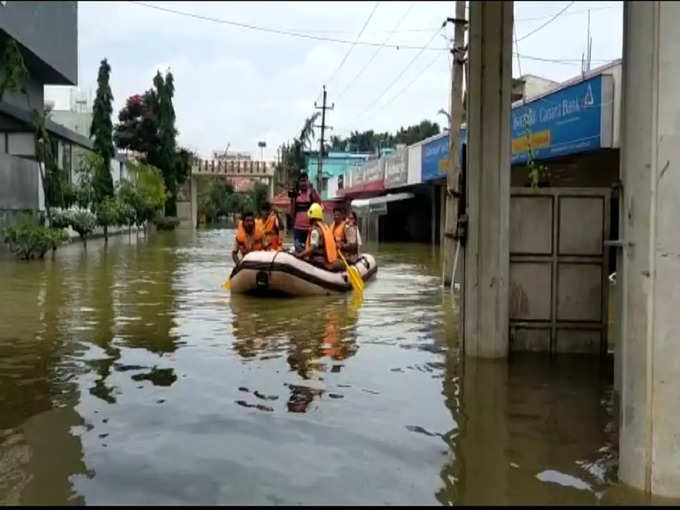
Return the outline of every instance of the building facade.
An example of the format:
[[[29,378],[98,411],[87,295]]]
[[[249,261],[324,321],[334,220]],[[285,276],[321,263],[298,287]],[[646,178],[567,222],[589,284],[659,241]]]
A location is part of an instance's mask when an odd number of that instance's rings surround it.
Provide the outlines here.
[[[6,2],[0,5],[0,46],[4,49],[11,40],[16,41],[28,72],[28,81],[25,85],[26,93],[6,93],[0,100],[0,221],[17,211],[43,210],[45,199],[36,154],[33,120],[34,113],[42,113],[44,109],[44,85],[74,85],[77,80],[77,1],[51,2],[47,1],[37,2],[29,1],[24,2]],[[91,141],[87,137],[49,119],[44,124],[51,136],[58,165],[70,175],[77,166],[79,158],[87,151],[92,149]],[[7,70],[0,63],[0,80],[6,75]]]

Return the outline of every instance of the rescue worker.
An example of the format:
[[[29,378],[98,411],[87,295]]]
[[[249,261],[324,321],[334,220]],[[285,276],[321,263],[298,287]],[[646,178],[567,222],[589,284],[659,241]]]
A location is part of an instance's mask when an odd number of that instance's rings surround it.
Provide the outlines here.
[[[232,253],[232,259],[237,266],[244,256],[252,251],[263,250],[263,245],[264,235],[261,225],[256,224],[255,217],[252,212],[245,212],[239,222],[235,238],[235,244]]]
[[[332,231],[323,221],[323,212],[321,206],[317,202],[310,206],[307,214],[311,227],[306,240],[305,249],[301,252],[296,252],[294,256],[308,261],[317,266],[330,271],[340,271],[345,270],[342,262],[338,257],[335,242]]]
[[[345,226],[344,231],[345,239],[341,250],[346,259],[349,264],[353,264],[357,262],[359,258],[359,250],[361,243],[356,213],[353,210],[345,221]]]
[[[290,204],[288,214],[293,222],[293,230],[294,248],[297,253],[304,249],[307,236],[311,228],[307,215],[307,212],[312,203],[316,203],[321,204],[322,200],[319,194],[310,184],[306,173],[302,172],[299,176],[296,189],[289,192]]]
[[[343,207],[336,207],[334,210],[334,222],[331,226],[336,244],[337,249],[342,252],[349,264],[355,263],[358,258],[358,252],[357,229],[355,219],[346,218]]]
[[[280,234],[281,225],[279,217],[276,211],[272,207],[270,202],[265,202],[263,206],[263,212],[261,221],[264,237],[264,249],[267,250],[281,251],[283,248],[283,243]]]

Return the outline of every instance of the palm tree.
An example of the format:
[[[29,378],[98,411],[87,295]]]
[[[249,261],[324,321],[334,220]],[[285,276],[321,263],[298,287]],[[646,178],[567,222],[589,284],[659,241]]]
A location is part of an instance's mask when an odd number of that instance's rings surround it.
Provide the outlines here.
[[[314,138],[314,123],[318,118],[321,112],[315,112],[312,116],[306,119],[302,129],[298,138],[300,142],[303,150]]]

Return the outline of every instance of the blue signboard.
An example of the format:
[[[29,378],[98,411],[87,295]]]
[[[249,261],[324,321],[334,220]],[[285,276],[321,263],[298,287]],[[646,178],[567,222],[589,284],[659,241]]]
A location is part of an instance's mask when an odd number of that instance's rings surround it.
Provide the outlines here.
[[[600,75],[514,108],[511,113],[512,151],[511,164],[521,164],[527,162],[529,150],[533,150],[536,160],[595,150],[608,145],[606,138],[611,122],[611,99],[610,82],[605,82],[605,76]]]
[[[428,142],[424,143],[421,150],[422,182],[440,179],[446,177],[446,162],[449,156],[449,142],[450,138],[447,134]],[[460,150],[459,157],[462,157],[462,147],[467,141],[467,131],[461,128],[460,137]]]

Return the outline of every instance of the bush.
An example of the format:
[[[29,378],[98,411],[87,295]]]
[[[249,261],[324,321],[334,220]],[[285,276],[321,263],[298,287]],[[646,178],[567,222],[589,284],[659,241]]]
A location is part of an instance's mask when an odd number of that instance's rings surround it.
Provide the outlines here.
[[[133,206],[123,201],[119,201],[117,213],[118,213],[117,224],[122,225],[128,226],[129,229],[135,224],[136,218],[135,210]]]
[[[85,244],[87,236],[93,232],[97,224],[95,215],[86,209],[82,209],[80,210],[70,211],[69,218],[69,223],[72,229],[77,232]]]
[[[51,249],[54,250],[67,239],[66,233],[62,229],[50,228],[39,224],[33,215],[24,215],[16,225],[11,225],[7,226],[2,229],[2,236],[4,240],[9,246],[10,251],[22,259],[27,260],[35,258],[43,258],[46,252]]]
[[[96,211],[96,223],[104,228],[104,232],[105,240],[108,241],[108,227],[114,225],[118,224],[119,214],[118,208],[120,204],[116,197],[107,197],[98,204]]]
[[[66,211],[59,209],[54,208],[51,212],[51,218],[50,222],[52,227],[58,229],[63,229],[67,228],[70,224],[70,217],[69,215],[70,211]]]
[[[179,219],[177,217],[167,216],[159,216],[154,219],[154,223],[158,230],[162,230],[171,231],[175,229],[180,223]]]

